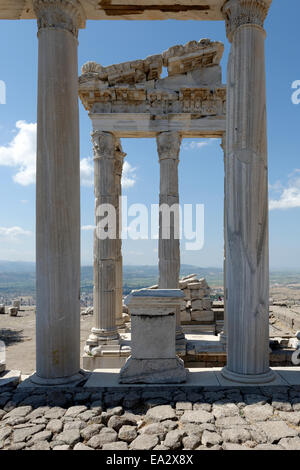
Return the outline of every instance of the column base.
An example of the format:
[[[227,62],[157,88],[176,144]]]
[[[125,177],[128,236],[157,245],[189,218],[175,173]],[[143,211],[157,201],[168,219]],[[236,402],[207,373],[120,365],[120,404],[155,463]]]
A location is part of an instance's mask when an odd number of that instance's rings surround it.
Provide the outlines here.
[[[182,360],[178,358],[167,359],[138,359],[130,357],[120,372],[119,383],[130,384],[146,383],[151,384],[160,384],[183,383],[187,381],[188,370],[184,369],[184,364]]]
[[[54,386],[67,385],[71,384],[73,386],[80,383],[81,382],[87,378],[87,374],[83,371],[80,370],[78,373],[71,376],[64,377],[58,378],[43,378],[39,376],[35,373],[31,376],[28,379],[27,387],[28,385],[29,387],[29,383],[36,386],[36,385],[41,386]]]
[[[248,384],[260,384],[267,383],[271,382],[276,379],[276,376],[273,370],[269,369],[267,373],[261,374],[241,374],[230,371],[226,365],[221,371],[221,373],[224,378],[233,382],[236,382]]]

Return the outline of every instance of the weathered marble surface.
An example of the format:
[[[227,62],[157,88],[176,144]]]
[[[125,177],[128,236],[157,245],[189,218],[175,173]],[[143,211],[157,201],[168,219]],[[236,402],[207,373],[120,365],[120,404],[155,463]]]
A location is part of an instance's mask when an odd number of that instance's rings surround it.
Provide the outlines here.
[[[36,353],[37,375],[39,379],[51,379],[71,377],[80,370],[80,304],[79,300],[80,284],[80,168],[79,145],[78,91],[77,72],[78,67],[77,48],[77,31],[79,26],[80,12],[76,8],[71,10],[62,5],[57,5],[56,15],[52,16],[52,6],[47,2],[36,1],[35,5],[39,29],[38,98],[37,142],[36,209],[36,252],[37,304],[36,317],[37,345]]]
[[[240,0],[231,0],[224,6],[224,13],[227,17],[227,33],[232,43],[228,65],[226,150],[225,155],[225,199],[226,203],[225,218],[225,247],[226,259],[225,263],[228,363],[223,372],[226,377],[235,380],[255,381],[259,382],[272,380],[273,375],[269,368],[269,338],[268,315],[269,289],[268,226],[268,178],[267,145],[266,110],[264,30],[263,23],[267,13],[267,2],[259,1],[244,2]]]
[[[187,372],[184,368],[183,361],[176,356],[175,342],[176,330],[176,314],[179,308],[179,303],[183,295],[179,289],[163,288],[157,289],[142,289],[138,291],[133,291],[125,300],[131,312],[131,355],[120,371],[119,383],[180,383],[185,381],[187,376]]]

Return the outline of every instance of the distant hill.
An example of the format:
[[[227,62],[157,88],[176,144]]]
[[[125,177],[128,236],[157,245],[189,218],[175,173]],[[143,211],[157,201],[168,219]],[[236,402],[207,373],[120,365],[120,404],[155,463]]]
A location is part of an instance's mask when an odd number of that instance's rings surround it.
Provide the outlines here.
[[[0,295],[10,295],[15,294],[16,296],[35,295],[35,263],[27,262],[12,262],[0,260]],[[128,293],[133,289],[137,289],[150,286],[158,282],[158,266],[140,265],[136,266],[132,265],[125,265],[123,269],[123,282],[124,294]],[[190,274],[195,274],[200,278],[204,276],[211,287],[223,285],[223,269],[212,267],[203,268],[191,265],[182,264],[180,276],[184,276]],[[274,286],[274,283],[283,284],[288,284],[296,282],[300,283],[300,271],[284,270],[283,271],[275,270],[270,272],[270,281]],[[81,266],[81,290],[87,293],[91,293],[93,288],[93,266]]]

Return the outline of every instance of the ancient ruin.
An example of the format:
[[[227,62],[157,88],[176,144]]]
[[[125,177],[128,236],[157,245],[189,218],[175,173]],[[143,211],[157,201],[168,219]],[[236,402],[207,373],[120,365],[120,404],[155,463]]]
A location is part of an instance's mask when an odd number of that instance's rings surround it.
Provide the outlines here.
[[[272,0],[200,0],[196,3],[181,1],[174,5],[161,1],[154,6],[140,0],[131,6],[124,1],[106,4],[88,0],[0,0],[0,19],[37,19],[39,48],[36,241],[37,245],[37,336],[36,373],[30,379],[30,384],[47,385],[81,382],[84,373],[80,369],[80,307],[78,294],[80,287],[80,207],[77,38],[79,30],[85,27],[87,19],[165,19],[224,20],[231,47],[226,87],[222,82],[219,63],[224,45],[206,39],[172,47],[166,52],[140,60],[106,67],[90,62],[83,66],[79,84],[79,95],[92,120],[95,169],[95,197],[97,203],[110,202],[119,212],[118,199],[124,154],[119,139],[125,137],[156,137],[161,174],[160,202],[169,206],[179,201],[178,186],[178,166],[181,138],[186,137],[220,137],[224,151],[225,173],[224,263],[225,271],[225,324],[222,341],[227,343],[227,364],[222,371],[223,379],[233,383],[272,383],[277,376],[269,367],[268,305],[269,300],[268,231],[268,196],[267,169],[264,24]],[[118,328],[122,322],[122,258],[120,238],[100,240],[95,237],[95,300],[94,307],[95,325],[87,341],[86,350],[95,360],[105,350],[116,352],[121,350]],[[170,223],[170,239],[159,237],[159,290],[179,291],[179,273],[180,263],[179,242],[174,235],[176,224]],[[202,287],[190,284],[191,294],[190,316],[198,320],[205,312],[211,318],[208,302],[199,293],[193,299],[192,291]],[[180,311],[184,312],[179,303],[172,307],[176,320],[174,338],[178,347],[185,344]],[[166,67],[168,76],[161,78],[162,67]]]

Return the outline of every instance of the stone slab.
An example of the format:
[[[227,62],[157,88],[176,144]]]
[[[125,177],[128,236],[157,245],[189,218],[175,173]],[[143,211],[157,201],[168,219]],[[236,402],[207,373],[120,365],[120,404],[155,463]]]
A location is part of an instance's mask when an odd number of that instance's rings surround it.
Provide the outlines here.
[[[290,385],[300,385],[300,371],[299,367],[288,367],[282,368],[274,367],[273,370],[275,370],[278,375],[286,382]]]
[[[0,376],[0,391],[3,386],[3,388],[7,386],[13,386],[19,384],[19,383],[21,379],[21,371],[17,370],[12,370],[4,372]]]

